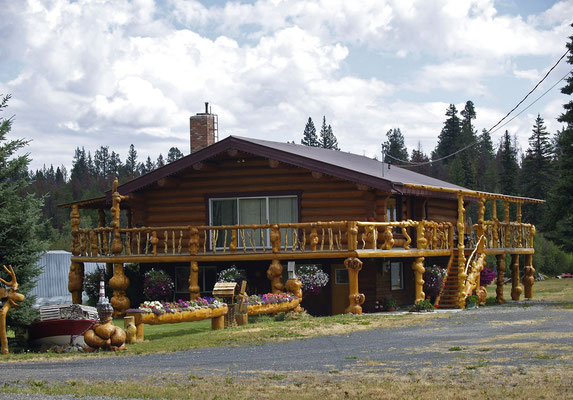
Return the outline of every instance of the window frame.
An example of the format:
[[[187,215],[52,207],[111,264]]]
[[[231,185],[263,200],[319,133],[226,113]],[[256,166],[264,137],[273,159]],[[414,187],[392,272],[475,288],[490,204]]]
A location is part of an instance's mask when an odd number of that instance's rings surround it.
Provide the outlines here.
[[[269,224],[270,204],[270,199],[287,198],[293,198],[295,202],[296,216],[294,223],[300,222],[301,208],[300,206],[301,192],[295,192],[290,191],[286,192],[277,192],[255,193],[244,193],[240,195],[234,194],[213,194],[205,196],[207,208],[206,206],[207,219],[209,226],[217,226],[213,224],[213,201],[222,200],[235,200],[238,225],[242,224],[240,214],[240,200],[257,199],[265,199],[265,209],[266,219],[265,224]],[[270,246],[270,229],[267,229],[265,236],[265,242],[264,247],[269,248]],[[262,249],[263,245],[255,247],[258,249]],[[216,246],[217,250],[224,248],[222,247]],[[210,239],[209,244],[209,248],[212,250]]]
[[[393,291],[404,290],[404,263],[401,261],[391,261],[390,264],[390,290]],[[399,279],[400,287],[395,287],[393,284],[393,267],[398,265],[399,269]]]

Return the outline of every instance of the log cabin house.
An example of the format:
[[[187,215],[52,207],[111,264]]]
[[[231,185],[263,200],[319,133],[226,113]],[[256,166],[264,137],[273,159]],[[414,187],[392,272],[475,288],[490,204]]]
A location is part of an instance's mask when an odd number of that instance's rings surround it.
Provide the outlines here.
[[[498,279],[497,302],[504,302],[503,285],[506,255],[511,255],[512,281],[511,297],[515,300],[520,298],[519,257],[525,256],[524,279],[525,297],[531,298],[534,269],[532,263],[534,226],[521,221],[521,204],[540,200],[474,191],[366,157],[344,152],[287,143],[232,136],[216,142],[216,116],[206,111],[190,118],[191,154],[156,170],[120,185],[116,181],[112,189],[99,198],[62,205],[71,209],[73,244],[68,286],[75,302],[80,303],[85,262],[105,262],[114,273],[109,283],[113,291],[112,304],[118,317],[130,306],[126,293],[129,282],[124,273],[124,263],[139,263],[143,267],[160,266],[175,277],[177,297],[195,298],[211,293],[218,272],[233,265],[245,272],[251,294],[283,291],[286,262],[319,265],[331,278],[321,294],[305,298],[302,305],[315,314],[374,312],[375,299],[390,295],[402,305],[424,299],[423,280],[424,265],[438,264],[448,268],[445,284],[437,302],[440,308],[464,308],[467,294],[483,293],[478,278],[486,255],[496,255]],[[99,227],[92,229],[80,228],[80,209],[99,209]],[[477,203],[478,223],[470,224],[465,214],[469,201]],[[516,219],[510,222],[510,203],[515,203]],[[121,214],[128,226],[120,226]],[[491,218],[486,220],[486,207]]]

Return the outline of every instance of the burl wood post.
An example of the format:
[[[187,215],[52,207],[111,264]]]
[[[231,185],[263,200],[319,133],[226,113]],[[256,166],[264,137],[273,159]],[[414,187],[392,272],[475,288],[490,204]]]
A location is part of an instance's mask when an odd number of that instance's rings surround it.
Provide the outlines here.
[[[496,285],[497,283],[496,292],[496,303],[501,304],[505,302],[504,293],[504,285],[505,275],[504,277],[506,266],[505,259],[505,255],[496,255],[497,267],[497,274]]]
[[[423,286],[425,282],[423,279],[423,275],[425,271],[425,269],[423,265],[424,257],[418,257],[412,264],[412,268],[414,272],[415,280],[415,303],[421,301],[425,299],[425,294],[423,290]]]
[[[126,295],[126,291],[129,286],[129,278],[125,275],[123,263],[113,263],[113,276],[108,283],[113,290],[113,296],[110,300],[114,310],[113,315],[115,318],[123,316],[130,305],[130,301]],[[118,191],[118,180],[117,177],[114,181],[112,189],[112,205],[111,210],[113,234],[112,248],[111,248],[113,255],[120,255],[123,250],[123,245],[121,240],[120,223],[120,203],[125,197],[120,195]]]
[[[84,264],[79,262],[71,262],[68,278],[68,289],[72,296],[72,304],[82,304],[82,297],[84,274]],[[77,205],[73,205],[70,214],[70,219],[72,230],[72,254],[76,257],[81,255],[81,248],[79,236],[80,218],[79,209]]]
[[[520,285],[519,257],[519,254],[512,254],[512,281],[511,298],[515,301],[519,300],[523,290]]]
[[[0,333],[1,353],[4,355],[9,353],[6,329],[6,317],[7,313],[11,307],[15,307],[26,298],[18,291],[18,284],[12,266],[7,267],[4,265],[3,267],[11,277],[11,281],[6,281],[0,278],[0,281],[5,285],[10,287],[10,290],[1,294],[0,297],[5,301],[0,312]]]
[[[198,283],[198,272],[199,270],[197,261],[191,261],[190,266],[189,285],[190,299],[195,300],[199,297],[200,293],[200,287]]]
[[[271,282],[271,287],[272,293],[282,293],[284,288],[284,283],[283,285],[282,278],[283,268],[278,259],[273,259],[267,271],[267,277]]]
[[[466,265],[464,237],[465,233],[465,229],[464,218],[465,212],[463,195],[458,194],[458,216],[457,220],[458,236],[458,283],[459,287],[458,298],[458,308],[465,309],[465,300],[466,296],[465,289],[465,283],[467,276],[465,271]]]
[[[524,277],[522,281],[524,288],[524,297],[529,299],[533,298],[533,287],[535,280],[534,276],[535,272],[533,265],[533,254],[528,254],[525,260]],[[530,239],[529,247],[534,249],[534,236],[536,232],[536,228],[532,225],[530,228],[530,232],[529,241]]]
[[[361,305],[365,302],[365,298],[364,294],[359,293],[358,282],[358,273],[362,268],[363,262],[357,258],[353,257],[351,258],[347,258],[344,262],[345,267],[348,271],[349,279],[349,306],[345,309],[345,313],[362,314],[362,309]]]

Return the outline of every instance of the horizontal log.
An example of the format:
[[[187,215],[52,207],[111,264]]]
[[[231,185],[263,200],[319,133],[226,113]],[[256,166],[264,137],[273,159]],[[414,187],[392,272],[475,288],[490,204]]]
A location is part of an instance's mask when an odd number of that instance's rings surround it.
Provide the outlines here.
[[[320,208],[343,207],[365,207],[365,201],[361,199],[351,198],[353,199],[337,198],[336,199],[330,198],[323,199],[303,199],[301,202],[301,207],[304,209]]]
[[[342,208],[339,207],[335,208],[305,208],[301,211],[302,217],[322,217],[323,221],[326,217],[333,216],[346,215],[351,215],[356,216],[352,219],[358,219],[365,220],[367,212],[365,208],[347,207]],[[358,216],[362,216],[362,218],[355,218]]]

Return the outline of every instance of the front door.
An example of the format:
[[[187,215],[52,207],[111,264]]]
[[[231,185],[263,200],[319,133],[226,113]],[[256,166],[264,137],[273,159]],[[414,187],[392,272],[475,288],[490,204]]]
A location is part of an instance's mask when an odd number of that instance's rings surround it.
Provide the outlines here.
[[[344,313],[349,304],[349,289],[348,272],[344,265],[345,264],[332,264],[331,267],[330,279],[331,283],[331,311],[332,315]]]

